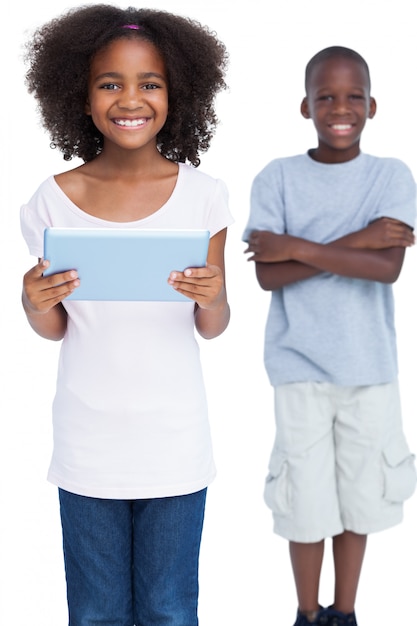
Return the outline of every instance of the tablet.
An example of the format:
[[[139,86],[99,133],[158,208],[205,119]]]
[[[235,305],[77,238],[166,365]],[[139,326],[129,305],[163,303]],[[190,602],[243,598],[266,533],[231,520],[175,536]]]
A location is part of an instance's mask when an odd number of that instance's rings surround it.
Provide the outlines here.
[[[49,275],[73,269],[77,270],[81,285],[67,297],[68,300],[125,301],[171,301],[190,302],[190,299],[179,293],[167,282],[170,272],[175,270],[182,271],[189,267],[202,267],[206,265],[209,240],[209,230],[172,230],[101,228],[63,228],[51,227],[44,230],[44,258],[51,263],[43,275]]]

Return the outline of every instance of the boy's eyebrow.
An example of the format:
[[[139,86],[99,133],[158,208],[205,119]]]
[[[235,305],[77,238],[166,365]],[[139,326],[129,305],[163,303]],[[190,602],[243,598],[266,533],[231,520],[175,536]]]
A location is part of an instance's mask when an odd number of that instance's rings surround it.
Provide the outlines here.
[[[361,85],[349,85],[349,86],[345,88],[349,91],[353,91],[355,90],[366,93],[368,89],[365,86]],[[321,86],[316,89],[316,93],[325,92],[334,90],[334,87],[330,85],[325,85]]]

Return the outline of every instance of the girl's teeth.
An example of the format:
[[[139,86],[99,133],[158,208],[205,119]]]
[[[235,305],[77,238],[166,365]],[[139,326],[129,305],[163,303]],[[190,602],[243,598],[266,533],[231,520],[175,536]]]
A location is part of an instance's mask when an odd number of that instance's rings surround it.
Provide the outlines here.
[[[144,124],[146,122],[142,119],[138,120],[116,120],[116,124],[118,125],[130,127],[136,127]]]

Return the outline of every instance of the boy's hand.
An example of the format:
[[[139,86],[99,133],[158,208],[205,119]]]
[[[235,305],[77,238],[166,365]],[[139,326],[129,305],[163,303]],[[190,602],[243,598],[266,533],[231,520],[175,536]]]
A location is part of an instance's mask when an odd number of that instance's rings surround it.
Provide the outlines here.
[[[269,231],[252,231],[249,239],[248,246],[244,253],[252,253],[252,256],[248,257],[247,261],[253,261],[257,262],[270,263],[287,261],[292,259],[292,245],[294,244],[295,238],[289,235],[283,234],[279,235]]]
[[[390,218],[385,217],[376,220],[363,229],[351,234],[352,240],[351,245],[356,248],[377,249],[382,249],[394,247],[408,247],[414,245],[415,241],[415,237],[412,229],[403,222]]]
[[[197,303],[200,308],[205,309],[214,309],[224,303],[225,297],[225,292],[223,274],[220,268],[215,265],[208,264],[205,268],[187,268],[184,272],[172,271],[167,282],[176,290]]]
[[[80,282],[77,275],[77,271],[73,270],[44,277],[43,273],[49,265],[49,261],[41,261],[25,274],[23,282],[23,303],[26,313],[31,314],[43,314],[47,313],[56,305],[73,292],[75,288],[79,286]]]

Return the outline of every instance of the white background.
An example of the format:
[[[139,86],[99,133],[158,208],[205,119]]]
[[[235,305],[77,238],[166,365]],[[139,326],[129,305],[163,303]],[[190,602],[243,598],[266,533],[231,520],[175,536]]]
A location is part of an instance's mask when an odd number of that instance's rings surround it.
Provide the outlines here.
[[[263,334],[269,296],[256,285],[253,266],[245,261],[241,236],[249,212],[249,186],[256,173],[272,158],[302,152],[315,145],[314,128],[299,114],[305,64],[314,53],[330,44],[354,47],[370,64],[374,96],[378,103],[378,113],[364,131],[362,150],[381,156],[395,156],[407,162],[417,179],[417,158],[415,154],[416,44],[415,21],[410,0],[353,0],[345,4],[325,0],[259,1],[150,0],[145,6],[181,13],[209,25],[226,44],[230,54],[229,90],[218,98],[218,112],[221,122],[209,153],[202,158],[201,170],[227,181],[235,224],[230,228],[227,252],[227,275],[232,314],[231,326],[222,337],[202,344],[218,473],[209,491],[201,557],[200,626],[288,626],[294,622],[296,603],[286,542],[273,534],[271,517],[262,500],[263,483],[274,432],[272,394],[262,363]],[[31,331],[21,311],[20,294],[23,273],[33,265],[19,231],[19,208],[47,176],[80,163],[65,164],[60,154],[49,149],[49,140],[40,127],[33,99],[25,92],[22,46],[32,29],[78,3],[61,0],[8,3],[1,33],[1,172],[0,247],[2,254],[2,291],[0,311],[0,461],[1,465],[0,562],[0,625],[5,626],[64,626],[67,616],[56,489],[45,481],[51,449],[51,408],[59,345],[40,339]],[[406,503],[404,524],[370,538],[357,603],[357,613],[361,625],[412,623],[415,618],[417,498]],[[405,427],[412,450],[417,450],[415,403],[416,300],[415,296],[416,250],[409,250],[402,274],[396,285],[398,341]],[[331,603],[333,582],[329,543],[323,575],[321,602]]]

